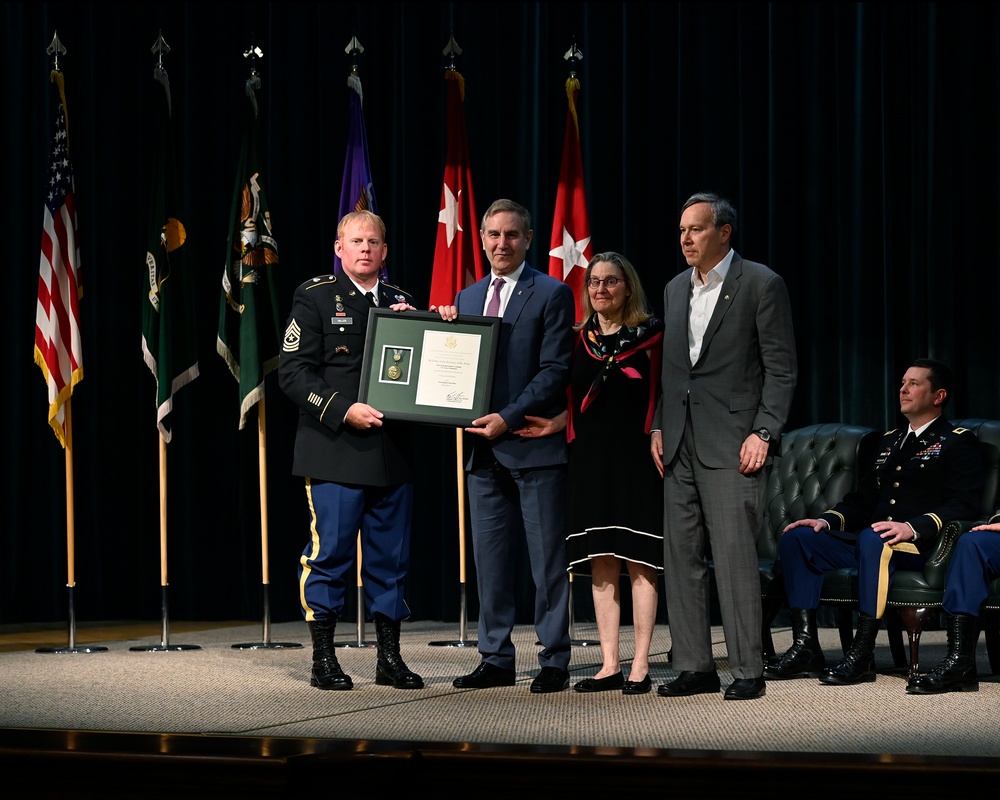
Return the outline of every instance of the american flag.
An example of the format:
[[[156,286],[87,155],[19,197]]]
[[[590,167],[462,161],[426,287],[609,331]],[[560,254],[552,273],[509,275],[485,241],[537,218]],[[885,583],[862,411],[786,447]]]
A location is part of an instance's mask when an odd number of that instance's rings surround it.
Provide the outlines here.
[[[73,170],[70,157],[63,73],[54,70],[50,76],[55,114],[54,130],[46,183],[36,317],[34,359],[42,371],[48,386],[48,420],[61,444],[66,447],[68,438],[66,406],[74,387],[83,377],[82,353],[78,302],[82,294],[80,279],[80,259],[77,233]]]

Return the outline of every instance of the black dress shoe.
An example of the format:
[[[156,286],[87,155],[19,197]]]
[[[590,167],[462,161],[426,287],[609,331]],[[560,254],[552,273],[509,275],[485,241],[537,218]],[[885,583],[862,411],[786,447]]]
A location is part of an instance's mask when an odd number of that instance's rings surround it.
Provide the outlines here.
[[[454,679],[453,684],[456,688],[468,688],[475,689],[505,686],[513,686],[515,682],[515,673],[513,669],[502,668],[483,661],[472,673]]]
[[[765,696],[766,690],[766,683],[764,677],[759,677],[752,679],[736,679],[727,689],[724,695],[724,700],[739,700],[754,699]]]
[[[673,681],[660,685],[657,691],[658,695],[667,697],[696,695],[697,694],[718,692],[721,687],[720,680],[717,672],[705,672],[684,671]]]
[[[554,667],[549,666],[542,667],[539,673],[533,680],[530,686],[531,693],[550,693],[562,691],[569,686],[569,676],[566,670]]]
[[[620,671],[612,675],[601,678],[587,678],[577,682],[574,686],[575,691],[583,693],[591,693],[612,690],[618,690],[623,688],[625,681],[622,672]]]
[[[635,681],[629,680],[625,681],[622,690],[622,695],[640,695],[649,693],[651,691],[652,683],[648,673],[641,681]]]

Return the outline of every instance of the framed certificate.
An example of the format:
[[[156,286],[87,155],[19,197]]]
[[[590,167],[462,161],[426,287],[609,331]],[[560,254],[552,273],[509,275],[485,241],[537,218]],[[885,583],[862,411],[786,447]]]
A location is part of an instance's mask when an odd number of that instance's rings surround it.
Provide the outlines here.
[[[404,311],[397,312],[384,308],[372,308],[369,313],[359,399],[384,413],[386,418],[460,427],[464,427],[488,413],[501,321],[499,317],[461,316],[455,321],[443,321],[437,312]]]

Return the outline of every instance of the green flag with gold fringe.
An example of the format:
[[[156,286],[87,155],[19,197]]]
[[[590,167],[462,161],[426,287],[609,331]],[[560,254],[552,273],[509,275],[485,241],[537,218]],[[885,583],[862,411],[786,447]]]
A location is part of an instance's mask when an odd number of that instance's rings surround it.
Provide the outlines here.
[[[223,277],[217,349],[239,384],[240,413],[239,428],[243,428],[250,409],[263,397],[265,376],[277,367],[279,351],[279,319],[273,271],[278,262],[278,254],[257,146],[258,132],[258,109],[256,93],[261,84],[256,74],[247,81],[247,119],[233,193],[228,249]]]
[[[144,359],[156,380],[156,422],[164,441],[169,442],[171,438],[169,415],[173,408],[175,394],[199,375],[193,285],[185,260],[186,231],[177,207],[171,133],[171,97],[169,80],[165,69],[159,64],[154,70],[150,114],[152,157],[151,196],[142,307],[142,348]]]

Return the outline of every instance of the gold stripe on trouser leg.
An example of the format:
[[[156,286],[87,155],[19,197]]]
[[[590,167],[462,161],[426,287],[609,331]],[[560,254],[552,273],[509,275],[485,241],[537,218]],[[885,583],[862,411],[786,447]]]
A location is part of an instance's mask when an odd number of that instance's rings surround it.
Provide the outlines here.
[[[319,536],[316,526],[316,514],[312,496],[311,480],[307,478],[305,482],[306,493],[309,510],[310,522],[311,549],[309,555],[300,556],[300,562],[303,567],[299,582],[300,603],[305,613],[305,621],[310,622],[315,621],[314,610],[306,603],[305,590],[305,584],[311,572],[310,562],[318,556],[319,550]]]
[[[889,586],[888,566],[893,554],[897,550],[918,555],[919,551],[915,545],[909,542],[905,542],[895,545],[884,544],[879,566],[876,619],[881,619],[885,611]]]

